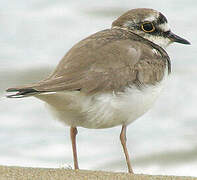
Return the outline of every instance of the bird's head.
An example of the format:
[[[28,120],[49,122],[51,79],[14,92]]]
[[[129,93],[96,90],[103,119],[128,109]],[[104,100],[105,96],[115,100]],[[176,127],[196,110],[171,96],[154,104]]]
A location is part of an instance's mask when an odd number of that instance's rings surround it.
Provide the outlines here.
[[[144,38],[149,40],[158,45],[164,48],[168,46],[170,44],[174,42],[185,44],[191,44],[186,40],[176,35],[171,31],[166,18],[163,14],[155,10],[151,9],[141,8],[137,8],[139,9],[133,9],[125,13],[112,23],[112,28],[120,28],[125,29],[129,31],[131,31],[139,35]]]

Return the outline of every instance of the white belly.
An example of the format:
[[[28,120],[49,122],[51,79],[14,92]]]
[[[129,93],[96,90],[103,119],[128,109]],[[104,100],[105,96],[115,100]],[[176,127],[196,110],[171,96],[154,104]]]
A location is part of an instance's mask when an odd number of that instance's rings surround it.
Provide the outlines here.
[[[163,86],[163,82],[155,86],[148,86],[140,90],[134,87],[128,88],[124,93],[114,94],[112,93],[100,94],[89,96],[83,95],[79,92],[58,92],[50,94],[42,94],[35,96],[38,98],[46,102],[47,102],[49,108],[58,119],[68,125],[75,127],[79,126],[87,128],[107,128],[119,125],[125,124],[129,124],[141,116],[151,108],[161,91]]]

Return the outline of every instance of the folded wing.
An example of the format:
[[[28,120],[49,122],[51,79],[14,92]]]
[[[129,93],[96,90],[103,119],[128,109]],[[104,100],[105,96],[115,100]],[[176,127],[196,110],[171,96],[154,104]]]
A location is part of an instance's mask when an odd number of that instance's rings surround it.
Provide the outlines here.
[[[35,84],[26,86],[8,89],[8,92],[18,91],[16,92],[18,93],[7,97],[22,97],[36,94],[46,92],[69,91],[80,91],[86,93],[109,92],[113,91],[116,92],[124,91],[125,88],[133,85],[138,86],[149,84],[149,85],[153,85],[162,80],[168,60],[168,56],[162,56],[158,50],[158,53],[153,53],[151,46],[147,44],[152,42],[144,41],[147,43],[141,43],[141,37],[115,29],[113,30],[105,30],[97,33],[81,41],[70,50],[61,61],[54,72],[46,79]]]

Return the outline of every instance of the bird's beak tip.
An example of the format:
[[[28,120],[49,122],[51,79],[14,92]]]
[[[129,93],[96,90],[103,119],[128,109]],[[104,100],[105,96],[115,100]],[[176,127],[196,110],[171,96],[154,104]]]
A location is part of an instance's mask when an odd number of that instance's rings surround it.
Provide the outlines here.
[[[183,38],[182,38],[179,36],[171,32],[169,35],[169,37],[172,41],[173,42],[181,43],[182,44],[191,45],[191,43],[187,40]]]

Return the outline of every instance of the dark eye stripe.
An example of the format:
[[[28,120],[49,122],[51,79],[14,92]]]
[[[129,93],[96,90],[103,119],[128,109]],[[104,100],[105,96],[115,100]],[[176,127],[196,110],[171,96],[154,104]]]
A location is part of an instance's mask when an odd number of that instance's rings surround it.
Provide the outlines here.
[[[169,31],[163,32],[164,37],[165,37],[169,36],[170,33],[170,29]]]
[[[156,28],[155,31],[149,33],[152,35],[157,36],[168,37],[170,33],[170,31],[163,32],[159,29]]]

